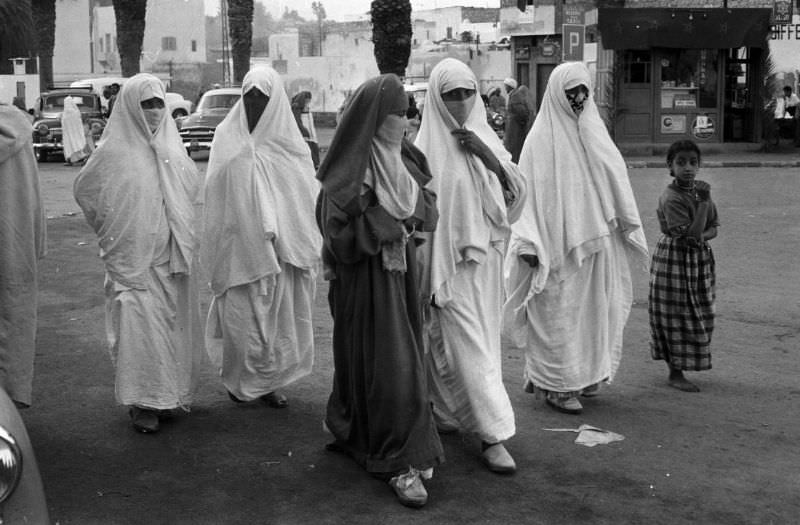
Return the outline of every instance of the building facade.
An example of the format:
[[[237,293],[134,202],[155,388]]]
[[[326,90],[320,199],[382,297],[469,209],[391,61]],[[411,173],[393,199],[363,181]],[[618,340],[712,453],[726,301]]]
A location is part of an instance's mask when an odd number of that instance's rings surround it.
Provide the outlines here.
[[[595,78],[595,96],[617,143],[669,143],[682,138],[690,138],[702,143],[737,142],[757,142],[761,136],[764,100],[765,59],[773,17],[773,0],[676,0],[667,7],[659,0],[636,0],[601,2],[540,2],[503,0],[501,11],[501,28],[512,36],[514,71],[519,82],[529,85],[540,102],[550,71],[563,60],[584,60]]]

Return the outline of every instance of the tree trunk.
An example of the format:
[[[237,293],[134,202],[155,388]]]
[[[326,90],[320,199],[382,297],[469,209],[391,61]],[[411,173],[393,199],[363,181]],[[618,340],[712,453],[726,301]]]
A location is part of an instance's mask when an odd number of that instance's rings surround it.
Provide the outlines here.
[[[32,16],[37,35],[37,52],[39,59],[39,66],[40,88],[43,91],[48,89],[53,83],[53,56],[55,40],[56,6],[55,0],[32,0],[31,6],[32,10]]]
[[[241,83],[245,75],[250,70],[250,63],[252,39],[252,25],[254,8],[254,4],[253,0],[228,0],[228,8],[229,27],[233,66],[233,78],[235,83]]]
[[[146,0],[113,0],[113,5],[116,21],[117,45],[120,58],[122,77],[130,77],[140,72],[140,63],[145,26]]]
[[[411,51],[412,28],[411,23],[411,6],[409,0],[373,0],[371,4],[371,16],[373,27],[373,36],[374,54],[380,73],[393,73],[404,78]]]
[[[18,57],[33,57],[32,51],[35,47],[30,0],[0,0],[0,74],[12,74],[14,65],[8,59]]]

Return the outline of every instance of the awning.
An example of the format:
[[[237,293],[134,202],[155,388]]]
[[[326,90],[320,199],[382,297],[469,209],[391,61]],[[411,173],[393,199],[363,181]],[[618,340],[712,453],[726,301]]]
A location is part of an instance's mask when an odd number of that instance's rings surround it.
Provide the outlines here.
[[[750,47],[762,48],[766,46],[772,8],[719,8],[697,9],[647,8],[598,8],[598,26],[602,39],[602,46],[607,49],[644,49],[657,48],[710,49]]]

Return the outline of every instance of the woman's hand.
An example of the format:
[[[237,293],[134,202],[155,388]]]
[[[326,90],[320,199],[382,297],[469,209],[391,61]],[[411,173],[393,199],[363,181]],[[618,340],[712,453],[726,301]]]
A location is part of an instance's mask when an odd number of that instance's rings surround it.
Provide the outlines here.
[[[502,169],[502,165],[492,151],[473,131],[462,128],[458,128],[450,132],[455,138],[463,149],[479,157],[488,170],[492,171],[497,175],[504,187],[506,186],[504,179],[505,175]]]

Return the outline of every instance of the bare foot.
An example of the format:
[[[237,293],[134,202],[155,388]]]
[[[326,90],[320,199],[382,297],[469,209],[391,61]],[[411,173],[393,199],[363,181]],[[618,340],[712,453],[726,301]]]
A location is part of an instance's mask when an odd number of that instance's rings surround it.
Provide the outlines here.
[[[694,384],[690,382],[683,376],[677,377],[671,377],[668,382],[669,386],[685,392],[700,392],[700,389]]]

